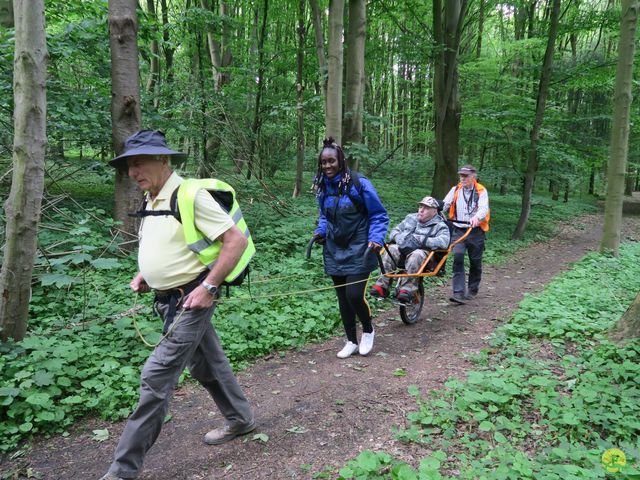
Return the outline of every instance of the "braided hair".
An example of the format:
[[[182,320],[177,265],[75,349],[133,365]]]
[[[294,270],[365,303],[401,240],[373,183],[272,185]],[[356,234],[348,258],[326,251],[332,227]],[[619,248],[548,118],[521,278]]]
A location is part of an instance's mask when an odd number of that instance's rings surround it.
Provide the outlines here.
[[[351,181],[351,174],[350,170],[347,166],[344,153],[341,147],[336,142],[332,136],[323,140],[323,146],[318,156],[317,173],[313,180],[312,189],[318,196],[324,189],[325,187],[323,180],[322,159],[322,154],[325,149],[331,149],[335,151],[338,162],[338,173],[342,174],[338,189],[341,195],[347,185],[348,186]]]

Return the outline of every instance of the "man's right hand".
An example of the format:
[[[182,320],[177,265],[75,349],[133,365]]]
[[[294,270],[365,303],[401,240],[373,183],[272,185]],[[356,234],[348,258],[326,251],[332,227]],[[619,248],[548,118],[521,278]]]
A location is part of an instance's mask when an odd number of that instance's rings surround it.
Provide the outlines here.
[[[138,273],[133,279],[130,283],[130,288],[134,291],[138,293],[148,293],[151,289],[143,277],[141,273]]]
[[[325,237],[317,233],[316,233],[313,238],[314,238],[316,244],[323,245],[325,244]]]

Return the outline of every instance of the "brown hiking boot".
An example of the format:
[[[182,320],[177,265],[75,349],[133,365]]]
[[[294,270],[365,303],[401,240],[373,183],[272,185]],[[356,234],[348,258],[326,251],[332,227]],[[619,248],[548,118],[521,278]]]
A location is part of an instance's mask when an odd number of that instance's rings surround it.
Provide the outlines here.
[[[226,424],[223,426],[212,430],[207,433],[204,438],[205,443],[212,445],[217,445],[225,443],[237,437],[238,436],[246,434],[252,431],[257,427],[254,419],[249,424]]]

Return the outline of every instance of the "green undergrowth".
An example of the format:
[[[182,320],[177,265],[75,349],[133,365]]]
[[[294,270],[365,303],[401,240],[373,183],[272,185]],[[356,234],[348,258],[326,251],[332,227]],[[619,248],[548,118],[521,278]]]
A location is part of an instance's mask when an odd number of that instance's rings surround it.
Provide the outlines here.
[[[424,397],[417,386],[411,386],[408,393],[416,399],[418,409],[408,414],[408,427],[398,430],[398,438],[424,451],[424,459],[411,465],[385,453],[367,451],[347,463],[339,472],[340,479],[528,479],[561,480],[602,478],[639,479],[640,473],[640,339],[619,346],[608,341],[606,336],[640,289],[640,242],[623,245],[619,259],[590,253],[570,271],[559,276],[540,294],[526,296],[509,322],[497,329],[488,347],[475,357],[478,369],[468,372],[466,379],[450,378],[443,389]],[[615,447],[626,455],[626,463],[603,463],[603,455]],[[319,472],[318,479],[327,472]]]
[[[87,200],[80,207],[69,201],[62,201],[43,215],[39,238],[40,251],[48,252],[37,259],[30,311],[30,323],[27,337],[19,343],[0,345],[0,451],[14,449],[21,440],[33,435],[66,432],[77,418],[90,414],[111,420],[127,417],[137,400],[140,369],[150,350],[139,340],[133,327],[134,319],[147,340],[153,342],[159,339],[160,321],[151,311],[151,297],[142,295],[136,300],[127,285],[136,270],[135,257],[124,255],[116,246],[121,239],[110,236],[114,225],[107,212]],[[234,180],[247,221],[251,228],[258,252],[252,264],[251,280],[224,297],[215,313],[213,321],[228,357],[237,370],[258,357],[275,352],[285,355],[287,350],[326,339],[342,329],[336,299],[329,279],[323,274],[321,249],[315,246],[310,260],[305,260],[304,251],[315,225],[317,210],[313,196],[307,193],[297,200],[288,199],[292,179],[286,178],[268,186],[281,197],[272,198],[254,181]],[[490,263],[500,261],[527,242],[513,243],[508,239],[517,220],[519,198],[506,196],[492,199],[493,222],[485,256]],[[589,203],[559,203],[537,196],[531,219],[532,239],[551,236],[558,220],[594,210]],[[398,189],[394,183],[373,179],[383,200],[388,207],[393,225],[415,209],[417,199],[424,197],[427,188],[409,187]],[[68,178],[56,184],[57,193],[71,192],[80,199],[91,197],[75,180]],[[102,189],[98,195],[101,207],[107,200]]]

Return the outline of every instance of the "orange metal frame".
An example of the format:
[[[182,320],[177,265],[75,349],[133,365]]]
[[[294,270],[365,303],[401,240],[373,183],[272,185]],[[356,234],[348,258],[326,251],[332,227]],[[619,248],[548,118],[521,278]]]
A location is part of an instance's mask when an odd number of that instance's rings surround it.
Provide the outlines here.
[[[384,276],[388,278],[418,277],[429,277],[437,275],[437,274],[448,257],[454,246],[466,238],[471,233],[471,228],[468,228],[466,232],[462,236],[451,243],[447,249],[435,250],[430,251],[417,272],[410,274],[405,273],[403,274],[385,273]],[[425,267],[433,257],[435,253],[439,253],[440,252],[446,252],[432,271],[424,272]]]

